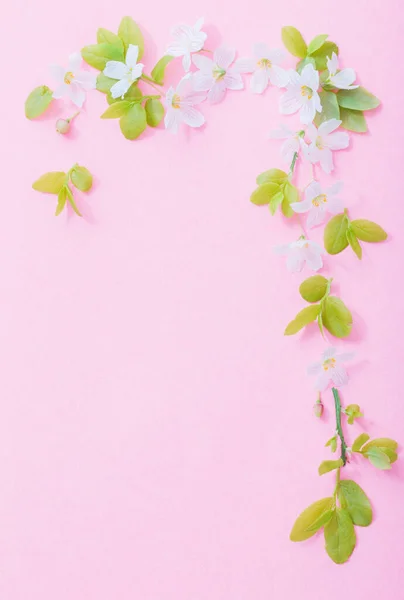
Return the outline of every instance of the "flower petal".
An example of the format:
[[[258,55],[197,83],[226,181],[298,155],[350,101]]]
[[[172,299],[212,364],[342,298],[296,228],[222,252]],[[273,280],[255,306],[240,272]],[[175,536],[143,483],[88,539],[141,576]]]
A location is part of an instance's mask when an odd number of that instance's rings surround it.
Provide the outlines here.
[[[292,114],[296,112],[301,108],[302,104],[301,96],[299,96],[294,89],[289,89],[280,97],[279,104],[280,112],[283,114]]]
[[[227,47],[225,46],[221,46],[215,50],[214,55],[214,63],[223,69],[227,69],[231,64],[234,61],[236,52],[234,48]]]
[[[301,80],[302,84],[307,86],[316,92],[319,86],[319,75],[317,70],[315,70],[312,64],[307,64],[303,69],[301,73]]]
[[[131,85],[131,82],[126,78],[116,82],[111,88],[110,91],[112,98],[117,99],[115,98],[123,97],[125,94],[129,89]]]
[[[180,111],[178,109],[168,108],[164,119],[165,126],[166,128],[174,133],[177,133],[181,119]]]
[[[239,72],[238,74],[234,69],[229,69],[226,73],[223,79],[226,87],[231,90],[240,90],[244,88],[244,84],[241,76]]]
[[[318,377],[315,384],[315,389],[320,392],[322,392],[326,390],[329,384],[330,380],[329,370],[327,372],[322,369],[322,370],[318,376]]]
[[[323,362],[331,358],[333,358],[335,357],[337,352],[337,348],[333,346],[328,346],[330,347],[326,348],[322,354]]]
[[[332,151],[327,147],[320,151],[320,163],[321,167],[325,173],[330,174],[334,168],[333,158]]]
[[[96,81],[97,77],[96,74],[88,71],[78,71],[75,76],[74,81],[80,85],[83,88],[87,90],[96,89]]]
[[[137,63],[139,52],[139,48],[137,45],[129,44],[128,49],[126,55],[126,65],[131,68],[135,67]]]
[[[294,202],[290,204],[290,206],[294,212],[301,214],[308,212],[311,209],[312,205],[310,200],[305,199],[305,200],[298,202]]]
[[[205,122],[205,119],[202,113],[196,109],[192,106],[188,106],[181,109],[182,115],[182,119],[185,124],[193,128],[197,128],[202,126]]]
[[[256,66],[257,62],[255,59],[251,58],[240,58],[238,59],[237,59],[234,65],[234,69],[240,73],[252,73],[254,70]]]
[[[312,200],[321,194],[322,194],[322,188],[319,182],[314,180],[306,187],[305,192],[305,199],[309,201],[311,205]]]
[[[323,260],[321,254],[314,247],[310,246],[304,250],[306,262],[308,267],[314,271],[317,271],[322,268],[323,264]]]
[[[82,61],[82,57],[80,52],[76,52],[69,55],[68,63],[69,67],[69,70],[73,72],[74,73],[81,67]]]
[[[107,77],[114,79],[120,80],[124,78],[129,74],[129,70],[126,64],[122,62],[116,61],[108,61],[103,72]]]
[[[204,73],[209,73],[211,76],[213,69],[213,60],[205,56],[198,54],[196,54],[192,56],[192,61],[196,67],[202,71]]]
[[[341,125],[342,121],[334,118],[325,121],[319,126],[318,130],[318,134],[321,136],[325,136],[331,133],[337,129]]]
[[[299,141],[294,137],[290,137],[285,140],[281,147],[281,151],[280,152],[283,159],[287,164],[291,164],[295,153],[299,153],[300,147]]]
[[[56,99],[60,99],[68,95],[69,85],[64,83],[61,83],[56,89],[53,93],[53,98]]]
[[[194,91],[207,91],[211,89],[215,84],[215,80],[212,74],[207,74],[202,71],[198,71],[193,74],[192,80]]]
[[[204,24],[204,17],[200,17],[196,22],[194,25],[192,29],[196,32],[199,32],[203,26]]]
[[[322,369],[322,362],[315,362],[308,366],[307,371],[308,374],[311,375],[315,375],[320,373]]]
[[[332,150],[338,150],[347,148],[349,145],[349,140],[350,140],[348,132],[335,132],[325,137],[324,142],[326,146]]]
[[[301,122],[306,125],[311,123],[314,119],[316,112],[316,111],[313,100],[309,100],[305,102],[302,104],[299,114]]]
[[[225,94],[226,88],[225,82],[223,80],[216,82],[215,82],[211,88],[208,94],[208,101],[212,104],[214,104],[220,102],[223,98]]]
[[[191,65],[191,54],[188,52],[186,52],[183,57],[182,61],[182,65],[184,70],[186,73],[189,72]]]
[[[59,83],[63,83],[66,72],[66,70],[62,67],[58,65],[51,65],[49,68],[51,74],[54,79]]]
[[[279,127],[279,129],[271,131],[270,134],[270,138],[273,139],[286,139],[290,137],[294,136],[294,132],[290,129],[283,123],[281,123]]]
[[[334,86],[340,89],[353,89],[353,87],[359,87],[357,86],[352,86],[356,79],[356,75],[355,71],[351,68],[346,68],[335,74],[330,79]]]
[[[282,88],[287,86],[289,82],[289,77],[288,72],[284,69],[276,65],[272,65],[269,69],[269,78],[272,84],[277,87]]]
[[[327,198],[327,210],[332,214],[338,214],[342,212],[344,208],[344,204],[342,200],[339,197],[335,196],[330,196],[328,197]]]
[[[287,258],[286,265],[288,270],[293,273],[301,271],[304,265],[304,259],[302,254],[300,250],[296,249],[289,254]]]
[[[175,57],[180,57],[182,56],[189,51],[182,41],[176,41],[174,40],[167,46],[166,51],[166,55],[172,56]]]
[[[74,83],[73,83],[68,86],[69,87],[68,94],[69,95],[72,102],[79,108],[83,106],[86,96],[85,92],[78,85]]]
[[[346,370],[344,366],[338,363],[337,363],[334,368],[330,369],[330,375],[334,385],[338,387],[345,385],[348,381],[349,378]]]
[[[310,229],[317,226],[323,222],[325,217],[326,211],[323,204],[319,204],[321,205],[317,207],[312,206],[311,210],[309,212],[306,223],[307,228]]]
[[[335,52],[333,52],[331,58],[327,57],[327,68],[331,76],[335,74],[338,68],[338,58]]]
[[[257,68],[253,73],[250,82],[250,88],[253,93],[260,93],[264,92],[268,85],[269,81],[269,75],[267,69],[263,68]]]

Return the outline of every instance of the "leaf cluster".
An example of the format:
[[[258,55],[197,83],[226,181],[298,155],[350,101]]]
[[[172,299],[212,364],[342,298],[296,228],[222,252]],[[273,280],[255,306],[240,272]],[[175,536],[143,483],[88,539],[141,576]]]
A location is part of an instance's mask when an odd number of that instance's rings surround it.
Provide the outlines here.
[[[57,195],[57,204],[55,216],[58,216],[63,210],[68,202],[74,211],[78,216],[82,216],[77,206],[71,189],[69,183],[79,190],[85,192],[89,191],[92,187],[93,179],[91,174],[87,168],[76,164],[67,172],[59,171],[46,173],[34,182],[32,186],[34,190],[46,193]]]
[[[360,454],[365,458],[375,467],[381,470],[387,470],[391,469],[391,465],[398,459],[397,450],[398,445],[396,441],[389,438],[377,438],[370,441],[370,437],[367,433],[363,433],[357,437],[352,445],[352,451],[355,453]]]
[[[287,173],[282,170],[274,168],[266,171],[257,176],[257,182],[258,186],[252,194],[250,198],[251,202],[256,205],[268,205],[271,214],[274,215],[279,207],[284,216],[291,218],[295,213],[291,207],[291,203],[299,201],[299,193],[296,187],[290,181]]]
[[[387,239],[387,234],[381,226],[371,221],[363,219],[359,219],[351,221],[346,212],[333,216],[324,228],[324,247],[329,254],[334,255],[339,253],[349,246],[350,246],[358,258],[362,259],[362,248],[359,240],[364,242],[373,243],[377,243]]]

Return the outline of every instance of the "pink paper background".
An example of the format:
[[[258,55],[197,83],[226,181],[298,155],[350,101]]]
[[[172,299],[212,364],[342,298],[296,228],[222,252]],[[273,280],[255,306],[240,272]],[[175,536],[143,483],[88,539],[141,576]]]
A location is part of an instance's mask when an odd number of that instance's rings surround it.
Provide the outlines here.
[[[65,5],[49,0],[12,0],[2,11],[2,211],[0,223],[2,302],[1,332],[0,505],[0,597],[4,600],[259,600],[295,598],[315,600],[403,598],[404,467],[399,462],[389,474],[356,461],[345,472],[363,486],[375,507],[372,527],[357,530],[359,544],[350,563],[339,568],[326,557],[321,537],[296,545],[287,540],[295,516],[309,503],[332,492],[334,476],[317,477],[317,465],[330,454],[323,446],[334,430],[330,392],[324,397],[328,408],[323,423],[311,416],[315,396],[305,368],[321,352],[324,343],[314,329],[294,338],[283,338],[284,326],[304,304],[296,291],[304,274],[292,277],[271,247],[297,237],[299,228],[249,203],[256,175],[270,166],[282,166],[278,142],[268,141],[268,132],[279,124],[276,88],[258,98],[247,91],[229,93],[222,105],[202,108],[209,124],[202,130],[175,137],[158,130],[131,144],[122,137],[117,122],[98,119],[106,104],[103,95],[93,92],[69,139],[53,132],[56,115],[68,115],[71,109],[61,106],[37,123],[23,117],[23,100],[34,86],[52,82],[46,68],[51,62],[64,63],[69,53],[95,41],[97,26],[116,30],[121,16],[131,14],[146,32],[148,68],[164,52],[170,26],[205,14],[210,48],[225,40],[246,56],[256,40],[280,47],[280,27],[294,23],[310,38],[325,31],[340,44],[344,65],[355,67],[362,83],[383,99],[383,108],[368,116],[370,134],[352,136],[351,150],[338,153],[336,176],[346,181],[345,199],[353,217],[366,217],[382,223],[391,236],[387,244],[365,247],[362,264],[349,252],[327,259],[325,273],[335,277],[336,288],[353,311],[355,323],[352,339],[340,346],[357,352],[343,400],[361,404],[367,418],[346,433],[350,442],[362,430],[404,440],[402,376],[403,302],[401,289],[404,217],[402,196],[403,134],[402,123],[403,87],[398,74],[402,48],[403,10],[399,0],[284,1],[251,0],[241,5],[228,1],[142,3],[71,0]],[[54,218],[55,199],[32,191],[31,183],[46,170],[68,169],[76,160],[96,174],[94,190],[78,199],[86,218],[68,214]],[[307,184],[309,173],[299,168],[299,183]],[[169,71],[174,81],[179,69]],[[313,237],[321,241],[322,228]]]

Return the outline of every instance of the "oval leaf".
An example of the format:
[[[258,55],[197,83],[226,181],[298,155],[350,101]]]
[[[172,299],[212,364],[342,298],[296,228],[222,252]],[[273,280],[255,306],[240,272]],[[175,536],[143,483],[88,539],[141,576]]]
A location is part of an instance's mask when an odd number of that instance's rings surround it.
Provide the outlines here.
[[[293,217],[295,213],[289,204],[299,201],[299,192],[297,188],[292,184],[288,181],[284,184],[283,191],[283,199],[281,207],[283,215],[289,218]]]
[[[105,69],[107,62],[112,61],[124,62],[124,56],[122,47],[110,44],[103,43],[101,44],[85,46],[81,51],[82,57],[85,62],[91,66],[101,71]]]
[[[70,174],[70,178],[74,186],[78,189],[85,192],[91,189],[93,180],[92,176],[88,169],[82,166],[76,165],[72,170]]]
[[[327,34],[320,34],[315,37],[309,44],[307,50],[307,54],[310,55],[320,49],[323,45],[326,40],[327,40],[328,36]]]
[[[337,94],[337,99],[340,106],[347,109],[362,111],[370,110],[376,108],[380,105],[379,99],[362,87],[360,85],[358,88],[350,90],[340,90]]]
[[[387,470],[391,469],[391,465],[390,461],[389,456],[378,447],[372,447],[362,451],[364,455],[368,458],[372,465],[381,470]]]
[[[282,40],[285,46],[290,53],[295,56],[301,58],[305,58],[307,53],[307,46],[303,38],[301,33],[294,27],[290,26],[286,26],[282,28]]]
[[[387,239],[387,233],[379,225],[374,222],[363,219],[359,219],[351,222],[351,229],[355,234],[357,238],[363,241],[372,243],[379,242],[383,241]]]
[[[96,85],[96,89],[101,92],[104,93],[108,93],[113,85],[116,83],[116,80],[112,79],[108,77],[102,73],[101,73],[97,76]]]
[[[324,534],[327,553],[334,562],[338,564],[345,563],[351,555],[356,545],[356,536],[354,526],[350,515],[346,509],[337,508],[329,522],[324,526]]]
[[[290,540],[296,542],[303,541],[308,539],[313,536],[316,532],[324,523],[321,524],[321,518],[332,509],[333,501],[333,497],[328,497],[315,502],[305,509],[297,518],[290,534]]]
[[[366,120],[362,111],[353,110],[340,107],[340,120],[342,121],[341,126],[347,130],[360,133],[363,133],[367,131],[367,127]]]
[[[152,68],[151,75],[152,79],[158,84],[162,85],[164,84],[165,70],[167,66],[175,57],[166,55],[158,61],[153,69]]]
[[[314,58],[307,56],[298,63],[296,67],[296,71],[300,74],[306,65],[311,64],[315,69],[316,67],[316,63]]]
[[[285,330],[284,335],[294,335],[307,325],[312,322],[316,320],[320,312],[320,305],[312,305],[307,307],[306,307],[297,314],[294,320],[289,323]]]
[[[324,233],[324,245],[327,252],[332,255],[340,253],[348,246],[348,242],[346,234],[348,227],[348,219],[345,214],[339,214],[330,219],[325,228]]]
[[[121,117],[120,122],[120,127],[123,134],[127,139],[132,140],[138,138],[141,134],[146,128],[147,124],[146,117],[146,112],[144,108],[141,104],[137,103],[132,105],[130,109]]]
[[[58,197],[58,201],[55,213],[55,216],[58,216],[63,210],[66,204],[67,198],[66,190],[66,186],[63,186],[59,192]]]
[[[39,86],[32,91],[29,95],[25,103],[25,114],[28,119],[33,119],[39,116],[44,113],[52,101],[53,97],[53,92],[49,87],[45,86]]]
[[[259,186],[252,194],[250,198],[251,202],[257,205],[264,205],[268,204],[273,196],[280,192],[280,188],[278,184],[272,183],[266,183]]]
[[[359,259],[361,260],[362,256],[362,248],[353,230],[352,229],[348,227],[348,229],[346,233],[347,239],[350,246]]]
[[[279,185],[283,183],[288,179],[288,175],[284,170],[276,169],[271,169],[264,172],[259,175],[256,180],[258,185],[261,185],[265,183],[275,183]]]
[[[66,182],[67,175],[63,172],[48,172],[35,181],[32,186],[34,190],[46,193],[58,194]]]
[[[117,99],[119,100],[109,106],[109,107],[101,116],[102,119],[120,118],[130,109],[133,104],[131,101],[125,100],[121,100]]]
[[[328,285],[328,280],[324,277],[320,275],[315,275],[303,281],[299,288],[299,291],[302,297],[308,302],[312,303],[320,301],[323,298],[327,291]]]
[[[147,124],[152,127],[157,127],[163,119],[164,115],[164,107],[162,103],[157,99],[148,99],[145,104]]]
[[[118,37],[122,40],[124,47],[125,55],[130,44],[138,46],[139,52],[138,57],[138,61],[141,59],[144,53],[144,41],[143,36],[139,27],[131,17],[127,16],[122,19],[118,31]]]
[[[337,459],[339,460],[327,460],[322,462],[319,467],[318,470],[319,475],[322,475],[337,469],[344,465],[342,459]]]
[[[334,296],[329,296],[324,301],[322,311],[322,321],[324,326],[330,333],[336,337],[341,338],[347,337],[350,334],[352,326],[352,316],[349,310],[339,298]]]
[[[372,508],[369,500],[362,488],[352,480],[341,480],[339,487],[339,497],[342,508],[345,508],[349,513],[354,524],[356,525],[365,527],[371,524],[372,520]]]
[[[99,28],[97,32],[97,43],[100,44],[104,43],[114,45],[123,50],[123,45],[122,41],[119,36],[108,30],[103,28]]]
[[[317,70],[322,71],[327,69],[327,58],[331,58],[332,54],[334,53],[338,55],[339,51],[338,46],[333,42],[329,41],[325,41],[322,45],[317,51],[313,52],[311,56],[316,60],[316,66]]]
[[[361,433],[355,440],[352,445],[352,451],[355,452],[359,452],[364,444],[369,440],[370,436],[366,433]]]

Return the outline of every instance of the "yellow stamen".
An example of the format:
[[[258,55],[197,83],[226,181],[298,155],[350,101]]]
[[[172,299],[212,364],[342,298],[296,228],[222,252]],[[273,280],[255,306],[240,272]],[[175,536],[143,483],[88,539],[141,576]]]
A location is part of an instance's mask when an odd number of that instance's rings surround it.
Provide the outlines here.
[[[216,81],[223,79],[226,74],[226,70],[223,69],[216,65],[215,65],[212,72],[213,76]]]
[[[313,96],[313,90],[309,87],[305,85],[304,84],[301,88],[301,92],[302,96],[306,97],[310,100]]]
[[[320,204],[328,202],[327,201],[327,196],[324,194],[320,194],[312,200],[312,202],[313,206],[318,207],[320,206]]]
[[[272,64],[270,60],[265,58],[263,58],[259,60],[258,59],[257,66],[260,68],[271,68]]]
[[[172,98],[172,107],[175,109],[179,109],[180,107],[181,98],[178,94],[174,94]]]
[[[323,364],[323,370],[325,371],[335,368],[336,364],[336,360],[335,358],[331,358],[326,360],[325,360]]]
[[[66,72],[65,76],[64,77],[64,83],[68,84],[69,85],[71,84],[74,78],[74,74],[71,72]]]

